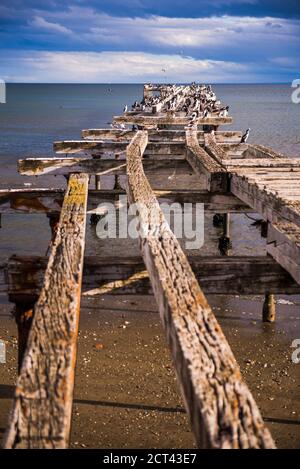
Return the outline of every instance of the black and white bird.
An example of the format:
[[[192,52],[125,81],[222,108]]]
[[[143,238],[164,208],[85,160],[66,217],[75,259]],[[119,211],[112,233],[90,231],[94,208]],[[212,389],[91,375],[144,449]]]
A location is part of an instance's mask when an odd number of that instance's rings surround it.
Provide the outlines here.
[[[126,113],[128,109],[127,103],[124,107],[123,112],[124,113]]]
[[[249,127],[243,135],[242,135],[240,143],[246,143],[248,139],[249,135],[251,129]]]

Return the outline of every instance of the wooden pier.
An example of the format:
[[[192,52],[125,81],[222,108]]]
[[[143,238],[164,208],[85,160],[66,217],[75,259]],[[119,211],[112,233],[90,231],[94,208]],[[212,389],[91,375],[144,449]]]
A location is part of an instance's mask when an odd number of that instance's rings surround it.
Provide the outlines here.
[[[27,158],[19,161],[18,170],[23,176],[62,175],[67,179],[67,189],[9,189],[0,191],[0,213],[46,213],[53,233],[48,257],[12,256],[0,272],[0,287],[14,304],[19,337],[19,371],[13,406],[4,443],[4,448],[67,448],[71,422],[77,339],[81,295],[126,294],[154,294],[171,353],[178,380],[197,446],[201,448],[274,448],[274,443],[223,333],[204,294],[263,294],[266,298],[263,310],[263,321],[275,321],[274,294],[300,294],[300,159],[285,157],[264,146],[241,143],[242,131],[219,131],[219,126],[232,123],[227,109],[217,98],[210,87],[193,84],[189,86],[145,85],[143,99],[122,115],[114,117],[113,129],[83,129],[81,140],[54,142],[55,157]],[[104,256],[100,253],[93,257],[84,257],[86,215],[99,216],[98,205],[102,202],[116,202],[120,195],[127,195],[129,203],[140,203],[139,226],[147,227],[146,236],[140,236],[140,254],[121,258]],[[220,240],[220,256],[187,256],[170,228],[160,207],[159,201],[203,203],[205,211],[218,214],[225,232]],[[266,238],[267,256],[229,256],[230,232],[230,213],[252,213],[261,214]],[[116,180],[112,190],[101,189],[101,180],[110,175]],[[176,182],[173,188],[168,176],[174,167]],[[152,227],[154,213],[156,222],[155,231]],[[164,185],[157,185],[157,175]]]

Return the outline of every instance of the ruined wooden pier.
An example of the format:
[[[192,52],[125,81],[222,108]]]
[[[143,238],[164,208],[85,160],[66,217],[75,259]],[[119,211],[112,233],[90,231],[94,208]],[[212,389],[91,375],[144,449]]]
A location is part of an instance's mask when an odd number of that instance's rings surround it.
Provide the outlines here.
[[[46,213],[53,233],[48,257],[12,256],[1,272],[1,291],[7,291],[10,301],[14,303],[19,335],[19,373],[12,410],[4,443],[4,448],[67,448],[70,432],[77,338],[81,295],[124,294],[154,294],[170,348],[177,376],[198,448],[274,448],[274,443],[250,391],[244,381],[229,345],[204,294],[265,294],[263,320],[275,320],[274,293],[299,294],[300,288],[300,160],[287,158],[266,147],[242,142],[242,132],[219,130],[219,126],[232,123],[227,108],[219,102],[210,87],[193,84],[189,86],[144,85],[144,99],[122,115],[114,118],[113,128],[82,130],[82,140],[54,142],[55,157],[23,159],[19,161],[19,172],[25,176],[62,175],[68,180],[67,189],[9,189],[0,191],[0,213]],[[146,234],[140,237],[140,255],[119,258],[106,256],[84,257],[86,215],[99,217],[98,205],[104,201],[117,202],[119,196],[126,194],[130,203],[140,203],[139,218],[140,226],[147,227]],[[187,256],[167,223],[159,204],[160,200],[182,204],[186,202],[203,203],[205,210],[217,214],[224,228],[219,250],[224,256]],[[252,213],[262,215],[267,256],[230,256],[230,213]],[[116,180],[112,190],[101,189],[101,180],[110,175]],[[174,188],[167,177],[174,168],[177,178]],[[164,188],[156,187],[157,174],[166,183]],[[201,179],[201,189],[193,189],[193,184]],[[156,221],[153,231],[153,213]]]

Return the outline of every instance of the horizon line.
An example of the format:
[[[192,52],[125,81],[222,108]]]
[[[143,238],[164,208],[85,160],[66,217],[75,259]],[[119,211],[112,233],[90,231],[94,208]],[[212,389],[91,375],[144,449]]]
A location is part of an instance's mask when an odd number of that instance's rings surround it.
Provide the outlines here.
[[[191,83],[191,81],[187,82],[181,82],[171,81],[167,83],[166,82],[154,81],[150,82],[146,80],[142,82],[80,82],[15,82],[5,81],[4,80],[5,84],[14,85],[22,84],[23,85],[63,85],[61,84],[68,85],[110,85],[108,86],[117,85],[142,85],[150,83],[155,84],[167,85],[171,84],[178,84],[187,85]],[[205,83],[209,83],[213,85],[271,85],[288,84],[292,83],[289,81],[285,81],[263,82],[214,82],[210,81],[208,82],[200,82],[205,84]],[[199,84],[199,82],[195,82]]]

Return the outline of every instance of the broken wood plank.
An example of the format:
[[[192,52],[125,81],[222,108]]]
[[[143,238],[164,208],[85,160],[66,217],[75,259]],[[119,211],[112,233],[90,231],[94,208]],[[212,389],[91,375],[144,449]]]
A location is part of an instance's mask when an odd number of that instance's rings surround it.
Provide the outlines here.
[[[274,448],[274,443],[270,434],[264,424],[256,404],[247,386],[241,376],[238,365],[217,321],[203,294],[188,262],[176,238],[165,221],[163,214],[143,170],[142,155],[147,143],[147,132],[137,132],[126,152],[128,172],[128,195],[131,202],[139,205],[140,233],[140,248],[150,279],[171,350],[175,366],[198,447],[203,448]]]
[[[47,266],[43,288],[34,309],[34,316],[20,373],[17,382],[13,407],[4,444],[4,448],[65,448],[68,444],[70,428],[74,379],[74,371],[76,359],[76,347],[79,316],[85,233],[86,208],[88,187],[88,175],[71,175],[69,181],[62,209],[58,228]]]

